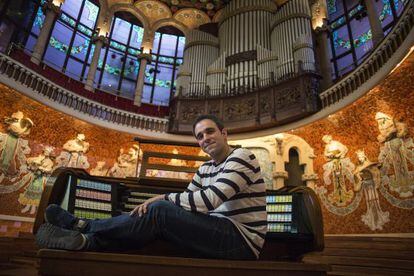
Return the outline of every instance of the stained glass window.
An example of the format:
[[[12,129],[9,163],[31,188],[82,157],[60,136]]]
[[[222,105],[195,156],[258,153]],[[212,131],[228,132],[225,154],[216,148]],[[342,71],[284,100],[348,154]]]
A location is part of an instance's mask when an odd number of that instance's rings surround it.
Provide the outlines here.
[[[83,3],[83,1],[75,0],[65,0],[61,8],[63,12],[64,12],[71,17],[77,19],[79,15],[80,10]]]
[[[71,77],[78,80],[85,80],[92,55],[91,47],[92,47],[91,39],[98,15],[99,11],[99,7],[90,1],[66,0],[61,8],[62,12],[54,25],[43,59],[45,63],[57,69],[61,70]],[[28,40],[26,46],[31,49],[33,48],[36,38],[43,23],[44,17],[43,13],[39,10],[33,24],[32,31],[32,35]]]
[[[177,44],[177,36],[165,34],[163,34],[162,37],[159,54],[161,55],[168,56],[175,56]]]
[[[139,71],[139,65],[138,56],[141,52],[141,47],[144,31],[142,27],[124,20],[116,16],[113,21],[109,39],[109,53],[100,59],[100,63],[104,68],[104,72],[100,73],[99,84],[101,89],[111,91],[121,96],[133,99],[135,92],[137,79]],[[174,88],[174,80],[176,77],[177,66],[182,63],[182,59],[185,40],[184,36],[180,36],[156,32],[152,51],[153,55],[153,62],[147,65],[144,79],[145,85],[142,97],[142,102],[160,105],[168,105],[170,96]]]
[[[99,11],[99,7],[89,1],[86,1],[85,4],[80,21],[81,23],[90,28],[94,28],[98,15]]]
[[[327,0],[330,22],[330,26],[332,30],[331,40],[332,56],[332,64],[335,69],[335,77],[339,78],[348,72],[357,65],[360,64],[373,48],[372,39],[372,35],[366,9],[363,1],[355,0]],[[395,23],[397,17],[400,12],[401,8],[404,4],[404,0],[379,0],[374,2],[376,6],[376,10],[385,34],[387,34]]]
[[[103,72],[100,70],[98,75],[100,76],[98,80],[99,86],[102,90],[106,90],[126,98],[133,99],[135,92],[139,68],[138,56],[141,52],[140,49],[143,37],[143,28],[135,24],[129,22],[118,17],[115,17],[111,25],[111,31],[109,35],[109,47],[108,54],[101,54],[100,62],[100,68],[104,68]]]
[[[153,62],[147,66],[146,70],[145,79],[146,84],[150,86],[145,90],[144,97],[149,98],[149,102],[158,105],[168,105],[172,94],[175,90],[175,82],[178,66],[182,63],[183,53],[185,42],[185,37],[183,36],[169,34],[158,32],[156,32],[153,44],[152,54]]]
[[[132,32],[130,42],[130,46],[135,48],[139,49],[141,48],[142,38],[143,40],[144,29],[141,27],[134,25],[132,29]]]
[[[71,38],[71,34],[73,34],[73,29],[60,21],[57,21],[51,35],[48,46],[45,53],[44,59],[48,64],[57,69],[59,69],[63,67],[68,51]]]
[[[371,50],[373,46],[372,41],[372,34],[370,28],[368,17],[364,17],[359,19],[353,18],[350,23],[351,28],[352,32],[353,42],[353,46],[355,50],[357,61],[361,61],[364,56]]]
[[[126,21],[119,18],[115,18],[113,30],[111,37],[111,39],[115,40],[118,42],[125,44],[127,44],[130,33],[131,26],[132,24]]]

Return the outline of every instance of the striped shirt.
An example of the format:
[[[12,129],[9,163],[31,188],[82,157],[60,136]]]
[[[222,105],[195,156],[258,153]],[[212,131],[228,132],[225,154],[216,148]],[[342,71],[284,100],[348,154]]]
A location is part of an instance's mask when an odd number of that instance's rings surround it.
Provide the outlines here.
[[[224,217],[230,220],[238,229],[256,256],[257,258],[263,245],[267,228],[266,199],[266,187],[262,177],[258,161],[250,151],[241,147],[232,151],[231,154],[222,162],[216,165],[213,160],[208,161],[201,165],[185,192],[179,193],[172,193],[168,195],[168,200],[174,203],[184,209],[189,211],[205,213],[214,216]]]

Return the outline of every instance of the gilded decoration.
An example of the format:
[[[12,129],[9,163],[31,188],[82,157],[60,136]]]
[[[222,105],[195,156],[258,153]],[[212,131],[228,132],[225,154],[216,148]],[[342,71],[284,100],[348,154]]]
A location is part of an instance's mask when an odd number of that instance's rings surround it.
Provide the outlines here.
[[[137,177],[137,170],[138,160],[141,155],[142,158],[142,152],[140,153],[139,145],[134,145],[129,148],[127,152],[124,152],[124,149],[120,149],[117,159],[112,168],[110,168],[108,172],[108,176],[120,178],[133,177]]]
[[[275,106],[276,110],[279,110],[286,109],[286,107],[300,103],[301,99],[301,92],[298,87],[288,87],[290,88],[281,89],[275,92]]]
[[[208,104],[208,113],[214,115],[218,117],[220,117],[220,101],[210,101]]]
[[[389,190],[395,193],[400,198],[407,198],[413,196],[414,182],[414,144],[412,138],[408,136],[408,130],[406,124],[396,121],[388,115],[380,112],[378,112],[375,117],[378,125],[379,134],[377,139],[381,145],[380,152],[378,159],[382,164],[381,172],[383,177],[384,185],[388,186]]]
[[[354,197],[353,189],[355,185],[354,175],[353,174],[355,166],[347,156],[348,148],[340,142],[332,139],[332,135],[325,135],[322,139],[325,144],[324,155],[327,161],[323,166],[324,173],[323,174],[323,179],[326,189],[320,195],[327,198],[328,207],[345,207],[353,201]]]
[[[36,211],[39,204],[40,200],[43,190],[43,188],[46,184],[47,179],[53,171],[54,165],[54,159],[53,152],[54,148],[50,146],[44,146],[41,154],[36,156],[27,158],[27,164],[29,172],[30,177],[29,184],[25,187],[23,192],[19,194],[18,202],[24,206],[21,211],[21,213],[25,213],[29,212],[32,216]]]
[[[215,1],[207,0],[160,0],[170,6],[172,12],[175,12],[185,8],[193,8],[205,12],[209,17],[213,18],[219,10],[220,10],[227,4],[228,0],[213,0]]]
[[[61,167],[69,167],[87,169],[90,167],[87,156],[85,155],[89,149],[89,143],[85,141],[86,137],[83,133],[78,133],[76,138],[69,140],[63,145],[63,149],[59,155],[56,160],[56,168]]]
[[[31,151],[28,140],[24,139],[29,135],[34,124],[32,120],[26,116],[20,111],[12,113],[10,117],[5,117],[3,123],[5,126],[6,132],[0,132],[0,194],[15,192],[25,185],[29,183],[31,179],[27,164],[27,156]]]
[[[204,24],[210,23],[211,21],[207,14],[202,11],[192,8],[187,8],[178,11],[174,14],[173,18],[180,22],[186,26],[191,29],[194,29]]]
[[[379,163],[370,161],[363,150],[361,150],[356,152],[358,160],[358,164],[354,172],[356,180],[354,190],[357,192],[362,190],[364,194],[366,206],[367,208],[366,213],[361,216],[361,220],[373,231],[378,229],[382,230],[384,225],[389,221],[389,212],[382,211],[380,204],[378,191],[377,191],[381,181],[381,175],[379,167],[380,167]]]
[[[96,165],[92,170],[91,168],[90,174],[94,176],[107,176],[108,170],[107,166],[105,161],[98,161]]]
[[[235,102],[226,102],[224,105],[223,112],[223,116],[225,121],[229,120],[230,121],[235,120],[235,121],[239,120],[248,119],[254,118],[256,106],[256,99],[254,98],[244,98],[239,101]]]
[[[271,99],[270,95],[260,95],[260,112],[262,115],[267,114],[269,114],[271,110]]]
[[[180,121],[187,122],[193,122],[196,118],[204,113],[204,105],[202,104],[193,104],[187,103],[189,104],[183,105],[181,113],[179,116],[180,116]]]
[[[168,6],[163,3],[159,1],[149,0],[145,0],[143,1],[138,1],[134,4],[146,17],[150,19],[150,21],[157,21],[161,19],[170,18],[172,17],[172,14]]]
[[[402,208],[414,208],[414,200],[413,196],[414,182],[414,144],[412,139],[409,135],[407,124],[394,120],[390,115],[380,112],[376,112],[375,119],[377,122],[379,133],[377,139],[380,144],[380,152],[377,160],[381,163],[381,191],[387,200],[392,204]]]

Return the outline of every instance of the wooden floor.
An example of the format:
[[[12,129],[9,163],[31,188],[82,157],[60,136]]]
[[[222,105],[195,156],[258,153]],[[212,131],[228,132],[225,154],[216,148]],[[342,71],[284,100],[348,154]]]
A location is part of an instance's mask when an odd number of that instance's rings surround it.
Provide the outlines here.
[[[329,264],[332,270],[327,273],[330,275],[414,275],[414,238],[388,237],[327,236],[325,239],[325,250],[321,253],[315,253],[307,254],[303,259],[303,263],[308,264]],[[39,260],[37,256],[37,249],[34,243],[33,236],[29,234],[24,234],[16,238],[0,238],[0,275],[37,275],[39,270]]]
[[[33,276],[38,275],[38,268],[39,260],[37,254],[38,249],[34,242],[33,234],[28,233],[20,233],[18,238],[10,237],[0,237],[0,275],[6,275]]]
[[[323,252],[319,253],[312,253],[305,256],[303,261],[309,263],[325,263],[331,265],[331,271],[327,274],[332,275],[414,275],[414,238],[388,237],[369,237],[363,236],[359,237],[353,236],[325,236],[325,248]]]

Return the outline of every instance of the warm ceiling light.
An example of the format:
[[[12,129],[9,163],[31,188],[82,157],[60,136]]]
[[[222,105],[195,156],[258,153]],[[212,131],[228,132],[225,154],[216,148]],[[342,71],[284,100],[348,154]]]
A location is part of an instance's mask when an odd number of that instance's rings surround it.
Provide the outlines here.
[[[55,6],[59,7],[63,4],[64,0],[53,0],[52,2]]]

